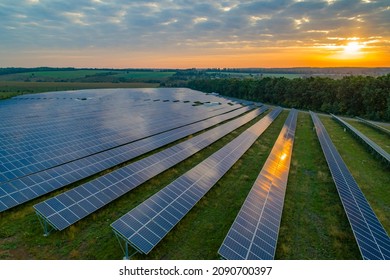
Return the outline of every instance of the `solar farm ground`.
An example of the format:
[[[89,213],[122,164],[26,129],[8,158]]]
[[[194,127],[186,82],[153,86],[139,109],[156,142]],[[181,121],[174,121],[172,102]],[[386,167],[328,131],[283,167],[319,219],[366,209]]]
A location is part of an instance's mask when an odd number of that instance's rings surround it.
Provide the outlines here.
[[[275,259],[362,259],[321,149],[309,113],[299,112],[289,177]],[[121,259],[123,254],[111,229],[110,224],[229,142],[265,115],[263,114],[176,166],[155,177],[91,215],[62,231],[54,231],[47,237],[43,237],[43,231],[32,206],[38,203],[115,169],[114,168],[6,211],[0,213],[0,259]],[[286,109],[256,141],[253,145],[232,168],[152,251],[147,255],[135,254],[134,259],[219,259],[218,250],[248,193],[267,158],[288,114]],[[325,126],[331,138],[386,230],[390,233],[390,177],[388,168],[379,161],[359,142],[330,117],[321,116],[321,120]],[[389,137],[374,130],[365,130],[365,134],[384,148],[389,144]],[[130,163],[148,155],[144,155],[126,163]],[[183,141],[194,136],[192,135],[174,143]],[[163,147],[152,153],[162,150],[167,147]]]

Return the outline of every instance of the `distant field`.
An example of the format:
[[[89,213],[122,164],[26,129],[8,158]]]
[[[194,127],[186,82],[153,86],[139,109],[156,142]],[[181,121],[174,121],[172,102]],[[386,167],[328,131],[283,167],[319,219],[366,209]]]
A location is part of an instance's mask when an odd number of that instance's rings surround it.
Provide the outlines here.
[[[113,71],[101,70],[73,70],[71,71],[43,71],[29,72],[13,74],[5,75],[0,75],[0,81],[22,81],[26,79],[43,79],[47,78],[58,79],[68,79],[83,78],[88,75],[92,75],[108,73]]]
[[[141,79],[145,80],[152,79],[165,79],[171,76],[177,72],[173,72],[158,71],[138,71],[116,70],[88,70],[80,70],[58,71],[40,71],[28,72],[12,74],[4,75],[0,75],[0,81],[25,81],[26,79],[35,81],[40,80],[44,81],[61,80],[65,81],[70,80],[88,78],[93,76],[100,77],[106,77],[108,76],[117,78],[136,79]]]

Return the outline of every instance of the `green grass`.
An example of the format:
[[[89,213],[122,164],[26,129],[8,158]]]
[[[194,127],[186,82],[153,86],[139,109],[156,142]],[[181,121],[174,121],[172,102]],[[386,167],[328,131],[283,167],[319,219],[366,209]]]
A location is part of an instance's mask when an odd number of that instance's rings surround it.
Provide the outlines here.
[[[20,73],[4,75],[0,75],[0,81],[27,82],[91,82],[91,78],[95,82],[108,82],[120,78],[124,78],[127,82],[132,80],[140,82],[152,80],[165,80],[177,72],[171,71],[137,71],[115,70],[92,70],[86,69],[88,70],[55,71],[40,71]]]
[[[346,119],[346,121],[365,135],[377,144],[384,150],[389,153],[390,153],[390,136],[387,134],[358,121],[349,119]]]
[[[332,178],[315,132],[312,128],[313,124],[309,114],[305,113],[299,113],[288,182],[276,254],[276,258],[281,259],[360,259],[360,254],[355,241]]]

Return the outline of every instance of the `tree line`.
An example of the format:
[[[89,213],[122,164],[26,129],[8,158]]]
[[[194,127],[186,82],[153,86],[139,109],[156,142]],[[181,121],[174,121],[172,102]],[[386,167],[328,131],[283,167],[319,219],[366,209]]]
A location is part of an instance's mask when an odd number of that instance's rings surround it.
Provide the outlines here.
[[[222,95],[287,107],[348,116],[358,116],[364,118],[375,120],[390,121],[390,74],[378,77],[362,76],[348,76],[341,79],[336,79],[320,77],[316,77],[289,79],[283,77],[277,78],[266,77],[261,79],[193,79],[188,82],[188,87],[205,92],[216,92]]]

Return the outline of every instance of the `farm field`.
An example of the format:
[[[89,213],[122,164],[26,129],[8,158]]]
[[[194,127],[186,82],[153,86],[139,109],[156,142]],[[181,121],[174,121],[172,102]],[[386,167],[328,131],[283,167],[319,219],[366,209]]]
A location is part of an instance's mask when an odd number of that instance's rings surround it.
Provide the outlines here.
[[[89,78],[96,77],[100,79],[104,77],[117,78],[138,79],[142,80],[157,79],[164,79],[170,77],[177,72],[171,71],[154,71],[150,70],[146,71],[128,70],[110,70],[96,69],[98,70],[90,69],[75,69],[73,70],[69,70],[35,71],[31,70],[27,72],[17,73],[12,74],[0,75],[0,81],[24,81],[28,80],[33,81],[59,81],[68,82],[77,80],[82,81]]]
[[[271,111],[269,110],[188,158],[151,179],[78,222],[61,231],[53,231],[46,238],[32,206],[129,164],[195,137],[212,128],[207,128],[103,171],[60,189],[0,213],[0,259],[121,259],[123,254],[112,230],[110,224],[227,144]],[[290,170],[276,252],[275,259],[360,259],[361,256],[313,127],[313,123],[308,113],[299,112]],[[147,255],[135,254],[133,259],[219,259],[218,250],[269,154],[290,110],[284,110],[247,151],[233,166],[160,243]],[[325,126],[332,140],[385,229],[390,233],[390,195],[387,189],[390,184],[389,168],[373,157],[361,143],[344,130],[342,126],[328,116],[320,116],[321,120]],[[105,110],[115,105],[118,111],[118,118],[132,104],[142,105],[145,110],[138,112],[143,119],[148,118],[147,110],[151,105],[161,109],[167,106],[185,106],[194,112],[212,113],[215,107],[200,106],[204,102],[214,102],[219,99],[224,107],[227,103],[219,98],[184,89],[136,89],[116,92],[118,97],[108,91],[96,91],[96,96],[103,100],[110,100],[103,104],[99,102],[93,91],[62,93],[39,94],[35,97],[65,96],[88,97],[98,109]],[[352,124],[384,148],[390,143],[388,137],[352,120]],[[77,112],[76,116],[83,118],[83,113]],[[48,102],[73,102],[53,100]],[[116,103],[117,98],[126,98]],[[0,106],[9,100],[0,101]],[[113,131],[121,127],[113,126]],[[189,104],[181,101],[190,100]],[[20,99],[20,104],[26,101]],[[4,110],[0,115],[5,116]]]

